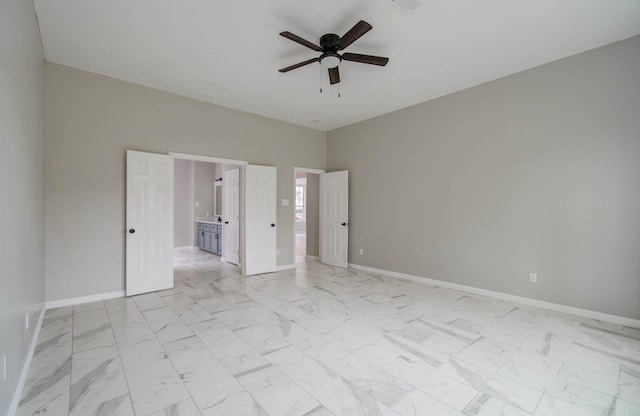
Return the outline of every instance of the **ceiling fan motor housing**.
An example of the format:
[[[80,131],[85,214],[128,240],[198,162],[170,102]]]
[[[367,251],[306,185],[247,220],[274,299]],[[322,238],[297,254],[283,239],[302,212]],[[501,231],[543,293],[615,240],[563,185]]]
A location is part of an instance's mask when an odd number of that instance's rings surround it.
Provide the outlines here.
[[[337,44],[336,46],[337,41],[341,38],[337,35],[335,34],[324,34],[320,39],[320,45],[324,52],[337,52],[338,48]]]
[[[337,42],[340,37],[335,34],[324,34],[320,39],[320,45],[324,52],[319,58],[319,61],[322,66],[326,68],[334,68],[338,66],[342,61],[342,57],[337,53],[338,49]]]

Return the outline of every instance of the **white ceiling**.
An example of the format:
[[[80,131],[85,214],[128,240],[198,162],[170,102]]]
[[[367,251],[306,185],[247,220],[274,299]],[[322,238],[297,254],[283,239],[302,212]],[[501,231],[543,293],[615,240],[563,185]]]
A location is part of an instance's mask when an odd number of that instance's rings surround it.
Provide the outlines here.
[[[241,110],[322,130],[329,130],[389,112],[635,35],[640,34],[640,0],[426,0],[412,12],[400,13],[386,0],[227,0],[35,0],[46,60]],[[343,34],[360,19],[368,21],[374,28],[345,50],[349,52],[386,56],[391,60],[385,68],[349,62],[341,63],[340,99],[337,86],[329,86],[326,72],[316,63],[282,75],[277,69],[320,55],[277,34],[282,31],[290,31],[315,43],[325,33]],[[324,94],[319,93],[322,72]]]

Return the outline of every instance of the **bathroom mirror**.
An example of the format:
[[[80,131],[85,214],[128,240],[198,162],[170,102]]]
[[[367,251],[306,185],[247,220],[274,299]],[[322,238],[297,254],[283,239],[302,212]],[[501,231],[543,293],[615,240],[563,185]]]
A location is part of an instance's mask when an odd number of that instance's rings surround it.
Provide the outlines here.
[[[215,182],[214,193],[214,216],[217,217],[221,217],[222,215],[222,194],[223,196],[222,188],[222,181],[217,181]]]

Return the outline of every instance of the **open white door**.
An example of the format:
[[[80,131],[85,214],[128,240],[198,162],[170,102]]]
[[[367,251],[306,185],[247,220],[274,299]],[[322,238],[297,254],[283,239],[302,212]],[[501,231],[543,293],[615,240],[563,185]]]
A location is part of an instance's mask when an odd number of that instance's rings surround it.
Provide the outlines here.
[[[153,154],[128,150],[127,155],[126,223],[126,296],[173,288],[173,167],[173,158],[167,155]]]
[[[224,200],[223,217],[224,221],[223,238],[223,256],[225,261],[237,265],[239,264],[240,207],[239,200],[239,185],[240,179],[239,170],[238,168],[224,172],[224,178],[223,182],[224,192]]]
[[[245,274],[249,275],[272,272],[276,270],[277,240],[276,221],[277,213],[276,209],[277,173],[276,167],[251,165],[247,165],[245,171]]]
[[[321,174],[320,184],[320,261],[323,263],[344,268],[347,268],[348,262],[348,171],[340,171]]]

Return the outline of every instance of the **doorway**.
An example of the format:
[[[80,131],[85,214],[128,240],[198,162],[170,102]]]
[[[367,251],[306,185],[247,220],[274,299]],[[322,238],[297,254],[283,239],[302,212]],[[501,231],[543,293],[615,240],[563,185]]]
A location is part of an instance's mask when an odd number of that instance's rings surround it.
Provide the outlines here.
[[[295,168],[294,169],[294,201],[293,205],[294,237],[294,243],[295,263],[298,264],[305,261],[308,258],[315,259],[319,258],[319,237],[320,176],[325,171],[316,169],[302,168]]]
[[[336,171],[327,173],[323,170],[295,167],[294,172],[294,208],[293,212],[294,230],[294,249],[296,265],[308,258],[316,258],[322,263],[343,268],[348,268],[348,231],[349,227],[348,192],[348,171]]]
[[[241,260],[241,194],[240,189],[241,177],[240,172],[246,163],[224,159],[190,155],[174,154],[174,271],[181,269],[185,262],[197,262],[200,269],[217,270],[225,263],[225,267],[242,267]]]

